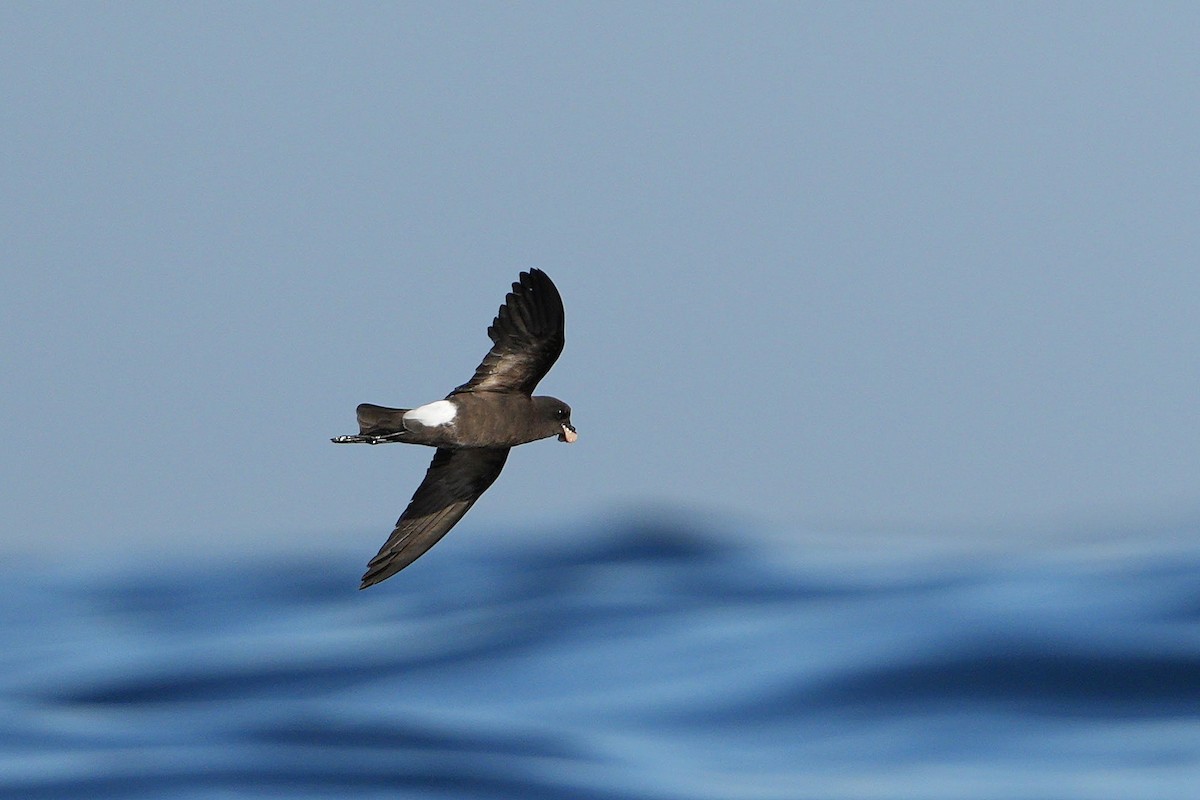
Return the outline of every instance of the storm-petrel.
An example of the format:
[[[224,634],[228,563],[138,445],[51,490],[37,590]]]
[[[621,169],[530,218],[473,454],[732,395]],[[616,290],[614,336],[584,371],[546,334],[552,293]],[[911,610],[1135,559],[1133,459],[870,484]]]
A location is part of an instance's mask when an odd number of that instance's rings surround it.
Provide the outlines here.
[[[407,410],[363,403],[356,408],[360,434],[333,437],[333,443],[413,443],[438,448],[425,476],[386,542],[369,564],[359,589],[381,582],[409,565],[446,534],[499,475],[512,446],[554,436],[567,443],[577,440],[569,406],[556,398],[531,394],[556,360],[564,347],[564,309],[558,290],[544,271],[534,269],[521,273],[487,332],[494,344],[469,381],[453,390],[446,398]]]

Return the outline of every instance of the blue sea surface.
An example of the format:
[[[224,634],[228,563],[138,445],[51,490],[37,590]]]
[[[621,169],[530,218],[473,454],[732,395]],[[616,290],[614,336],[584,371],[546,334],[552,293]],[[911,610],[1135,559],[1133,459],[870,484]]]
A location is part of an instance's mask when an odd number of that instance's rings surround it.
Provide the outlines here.
[[[272,552],[220,562],[156,558],[115,571],[47,575],[9,564],[0,585],[0,798],[166,798],[572,798],[578,800],[1104,798],[1200,798],[1200,544],[1155,554],[1097,557],[952,556],[903,560],[798,560],[732,531],[696,531],[682,525],[624,523],[546,532],[543,542],[436,549],[403,573],[366,592],[356,591],[365,548],[305,557]]]

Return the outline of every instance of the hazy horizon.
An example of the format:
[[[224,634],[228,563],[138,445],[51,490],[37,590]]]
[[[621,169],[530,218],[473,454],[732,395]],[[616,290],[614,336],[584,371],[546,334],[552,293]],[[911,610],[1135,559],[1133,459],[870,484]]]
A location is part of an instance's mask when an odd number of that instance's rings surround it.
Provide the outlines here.
[[[518,271],[539,266],[557,282],[567,309],[567,348],[539,390],[571,403],[580,442],[523,446],[461,526],[464,531],[567,528],[632,507],[728,517],[785,539],[827,529],[1054,530],[1200,519],[1200,331],[1199,55],[1192,41],[1200,10],[1186,4],[610,5],[325,6],[269,4],[184,6],[32,4],[0,7],[4,186],[0,223],[7,275],[0,305],[5,513],[0,553],[74,554],[177,544],[183,551],[379,532],[362,546],[372,553],[424,474],[430,453],[414,447],[333,447],[328,437],[353,431],[356,404],[415,405],[439,398],[468,378],[489,345],[484,331]]]

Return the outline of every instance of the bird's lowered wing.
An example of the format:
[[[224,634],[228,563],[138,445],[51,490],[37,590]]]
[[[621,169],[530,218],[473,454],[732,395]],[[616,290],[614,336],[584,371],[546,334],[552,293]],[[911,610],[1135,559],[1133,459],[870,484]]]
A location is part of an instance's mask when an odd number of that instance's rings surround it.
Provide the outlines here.
[[[508,448],[477,448],[452,450],[443,448],[437,450],[425,477],[398,521],[394,530],[378,553],[369,563],[359,589],[365,588],[394,575],[422,555],[453,527],[500,474],[509,452]]]
[[[494,345],[477,369],[471,380],[455,389],[452,394],[484,391],[517,392],[529,395],[555,362],[562,350],[565,342],[564,327],[565,316],[562,301],[558,291],[548,276],[537,268],[521,274],[487,332]]]

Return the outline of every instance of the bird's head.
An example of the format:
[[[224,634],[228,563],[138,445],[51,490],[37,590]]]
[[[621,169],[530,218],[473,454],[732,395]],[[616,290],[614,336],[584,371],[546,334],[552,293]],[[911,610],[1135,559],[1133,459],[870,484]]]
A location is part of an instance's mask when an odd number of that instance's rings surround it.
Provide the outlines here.
[[[571,409],[565,402],[552,397],[534,397],[534,401],[539,411],[539,417],[545,421],[547,425],[548,435],[557,435],[559,441],[570,443],[574,442],[578,437],[576,430],[571,423]]]

